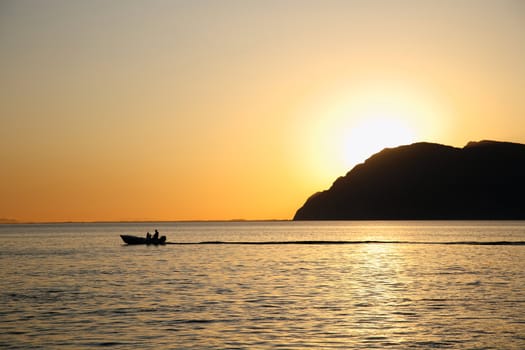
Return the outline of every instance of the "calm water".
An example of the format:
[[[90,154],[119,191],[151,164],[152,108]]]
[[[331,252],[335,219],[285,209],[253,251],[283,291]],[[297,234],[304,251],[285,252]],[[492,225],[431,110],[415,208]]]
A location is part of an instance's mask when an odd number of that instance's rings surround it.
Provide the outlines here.
[[[452,242],[525,241],[525,222],[357,222],[297,223],[291,222],[257,223],[238,223],[19,225],[0,225],[0,234],[3,244],[0,254],[0,349],[31,348],[185,348],[244,349],[265,348],[300,349],[309,348],[408,349],[441,348],[464,349],[525,349],[525,245],[509,245],[381,243],[346,244],[204,245],[124,246],[118,235],[124,233],[142,235],[157,228],[172,241],[182,242],[221,241],[299,241],[312,240],[434,242]]]

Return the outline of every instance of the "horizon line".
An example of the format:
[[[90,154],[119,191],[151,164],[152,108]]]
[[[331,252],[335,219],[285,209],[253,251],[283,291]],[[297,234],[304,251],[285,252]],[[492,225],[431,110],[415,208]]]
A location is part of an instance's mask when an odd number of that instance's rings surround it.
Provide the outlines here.
[[[62,220],[52,221],[26,221],[11,219],[0,220],[0,225],[14,225],[21,224],[19,225],[40,224],[105,224],[103,223],[109,224],[116,223],[114,224],[131,223],[187,223],[210,222],[284,222],[293,221],[293,219],[216,219],[174,220],[77,220],[68,220],[60,221]]]
[[[522,219],[359,219],[337,220],[305,220],[283,219],[212,219],[208,220],[204,219],[205,220],[110,220],[106,221],[102,220],[84,221],[36,221],[0,220],[0,225],[48,225],[57,224],[55,225],[66,224],[138,224],[157,223],[161,224],[166,223],[221,223],[264,222],[331,222],[346,222],[351,221],[351,222],[374,221],[382,222],[386,221],[390,222],[409,221],[425,221],[429,222],[438,221],[482,221],[486,222],[493,221],[525,221]]]

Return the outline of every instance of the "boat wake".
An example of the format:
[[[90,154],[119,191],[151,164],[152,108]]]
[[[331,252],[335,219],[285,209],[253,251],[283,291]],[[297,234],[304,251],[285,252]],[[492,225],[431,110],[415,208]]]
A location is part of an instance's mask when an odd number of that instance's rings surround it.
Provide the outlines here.
[[[179,245],[329,245],[374,244],[392,244],[415,245],[471,245],[494,246],[498,246],[502,245],[507,246],[518,246],[525,245],[525,241],[442,241],[394,241],[372,240],[351,241],[329,240],[298,240],[296,241],[213,241],[191,242],[166,242],[166,244]]]

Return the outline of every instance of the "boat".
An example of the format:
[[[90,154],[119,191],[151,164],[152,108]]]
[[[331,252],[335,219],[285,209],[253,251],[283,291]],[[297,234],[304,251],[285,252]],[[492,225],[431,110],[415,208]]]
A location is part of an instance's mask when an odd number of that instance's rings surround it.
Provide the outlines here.
[[[148,240],[148,238],[129,235],[120,235],[122,239],[126,244],[131,245],[138,245],[142,244],[151,245],[151,244],[156,245],[165,245],[166,243],[166,238],[167,237],[163,236],[158,239],[153,239],[153,238]]]

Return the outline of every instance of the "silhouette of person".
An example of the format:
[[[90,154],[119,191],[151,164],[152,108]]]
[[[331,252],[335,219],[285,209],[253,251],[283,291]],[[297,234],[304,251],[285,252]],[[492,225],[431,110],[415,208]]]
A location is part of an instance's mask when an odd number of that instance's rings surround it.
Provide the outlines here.
[[[158,240],[159,236],[159,233],[157,229],[155,229],[155,232],[153,236],[153,240],[156,240],[154,241]]]
[[[152,238],[151,234],[148,232],[147,233],[146,238],[147,242],[150,242]]]

